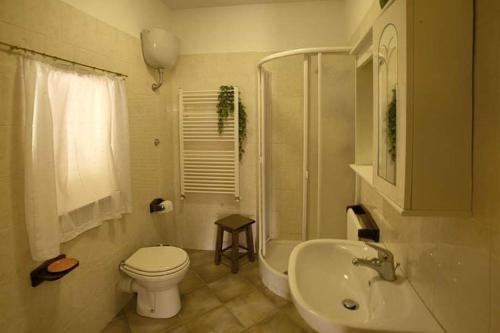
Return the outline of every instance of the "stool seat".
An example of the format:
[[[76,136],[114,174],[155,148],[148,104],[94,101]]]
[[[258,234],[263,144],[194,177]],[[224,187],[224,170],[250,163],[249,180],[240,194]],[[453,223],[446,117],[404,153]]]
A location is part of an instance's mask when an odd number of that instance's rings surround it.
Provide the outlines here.
[[[215,264],[218,265],[221,263],[221,258],[225,251],[231,249],[231,270],[233,273],[237,273],[239,269],[239,258],[245,255],[248,255],[249,260],[254,261],[255,259],[252,230],[252,225],[256,221],[238,214],[233,214],[218,220],[214,222],[217,226],[217,239],[215,253]],[[224,231],[231,233],[232,240],[232,244],[226,248],[222,248],[223,244],[223,237]],[[246,236],[246,247],[239,244],[239,232],[245,232]],[[244,248],[247,252],[240,255],[239,252],[239,248]]]
[[[251,219],[237,214],[233,214],[221,219],[216,221],[215,224],[224,228],[225,229],[229,231],[237,230],[247,226],[248,225],[255,223],[255,221]]]

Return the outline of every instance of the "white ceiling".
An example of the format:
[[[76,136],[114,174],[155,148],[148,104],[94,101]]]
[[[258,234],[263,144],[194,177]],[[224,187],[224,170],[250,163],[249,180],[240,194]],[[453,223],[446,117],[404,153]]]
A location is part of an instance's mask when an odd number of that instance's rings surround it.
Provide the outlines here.
[[[273,3],[296,2],[304,2],[319,1],[317,0],[162,0],[169,8],[174,10],[181,9],[208,7],[230,6],[239,5],[255,4],[268,3]]]

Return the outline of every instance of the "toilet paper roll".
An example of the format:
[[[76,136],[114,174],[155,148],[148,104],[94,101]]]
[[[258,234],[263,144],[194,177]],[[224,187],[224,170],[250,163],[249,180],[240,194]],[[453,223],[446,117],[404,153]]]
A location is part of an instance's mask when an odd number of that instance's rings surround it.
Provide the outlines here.
[[[162,210],[157,213],[163,214],[166,213],[173,211],[173,202],[169,200],[165,200],[161,202],[160,205],[162,208]]]

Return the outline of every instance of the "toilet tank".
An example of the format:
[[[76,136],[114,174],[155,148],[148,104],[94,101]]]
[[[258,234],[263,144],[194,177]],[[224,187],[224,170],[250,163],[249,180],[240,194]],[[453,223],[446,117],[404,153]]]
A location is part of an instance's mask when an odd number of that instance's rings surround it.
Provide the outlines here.
[[[354,206],[348,206],[347,209],[346,224],[347,222],[347,240],[357,240],[370,241],[379,242],[379,230],[377,225],[367,210],[366,210],[360,205],[356,205]]]
[[[168,31],[162,29],[155,28],[149,29],[141,31],[141,39],[143,55],[145,62],[150,66],[156,69],[166,69],[174,66],[178,57],[179,49],[179,40],[175,35]]]

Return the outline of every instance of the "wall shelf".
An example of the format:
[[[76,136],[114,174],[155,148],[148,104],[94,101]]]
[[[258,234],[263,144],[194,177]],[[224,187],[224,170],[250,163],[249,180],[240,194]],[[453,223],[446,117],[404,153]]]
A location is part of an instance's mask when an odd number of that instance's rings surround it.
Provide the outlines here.
[[[61,271],[51,272],[49,266],[54,263],[66,258],[66,254],[62,254],[54,258],[47,260],[44,262],[30,273],[30,278],[32,287],[35,287],[45,281],[54,281],[59,279],[63,277],[74,269],[79,266],[78,261],[72,259],[77,263]]]
[[[364,66],[369,63],[373,61],[373,55],[372,46],[370,46],[365,52],[357,56],[356,63],[357,68],[363,67]]]
[[[371,165],[361,165],[351,164],[350,166],[353,171],[370,185],[373,186],[373,166]]]
[[[372,28],[370,27],[355,44],[352,48],[350,52],[351,55],[358,55],[362,54],[365,50],[371,47],[372,43]]]

